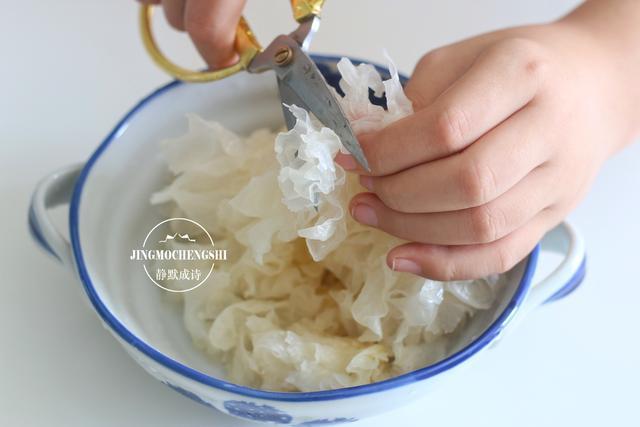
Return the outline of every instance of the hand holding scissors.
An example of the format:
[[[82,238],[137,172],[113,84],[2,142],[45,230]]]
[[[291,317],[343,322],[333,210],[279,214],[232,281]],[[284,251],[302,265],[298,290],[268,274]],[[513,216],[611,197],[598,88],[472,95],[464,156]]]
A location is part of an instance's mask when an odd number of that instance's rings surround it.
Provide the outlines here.
[[[174,64],[162,54],[153,37],[151,29],[151,5],[143,5],[140,16],[142,35],[145,46],[156,63],[170,74],[179,79],[192,82],[204,82],[222,79],[243,70],[253,74],[273,70],[275,73],[282,104],[296,105],[309,111],[326,126],[332,129],[339,137],[344,146],[365,170],[369,169],[366,159],[349,123],[334,94],[328,87],[320,71],[306,53],[310,42],[320,23],[318,15],[325,0],[291,0],[294,17],[299,24],[298,28],[288,35],[279,35],[263,50],[243,17],[239,18],[235,34],[234,50],[237,55],[237,61],[225,67],[209,71],[191,71]],[[283,112],[288,129],[292,129],[296,121],[285,106]]]

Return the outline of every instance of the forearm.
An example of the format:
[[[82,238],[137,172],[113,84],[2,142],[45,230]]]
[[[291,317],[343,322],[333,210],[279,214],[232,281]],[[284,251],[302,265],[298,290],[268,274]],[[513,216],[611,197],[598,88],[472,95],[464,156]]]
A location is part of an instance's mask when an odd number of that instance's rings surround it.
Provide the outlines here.
[[[629,47],[637,47],[640,40],[640,1],[636,0],[588,0],[566,16],[563,20],[567,22],[576,22],[586,26],[595,34],[603,39],[614,40],[619,43],[623,43]]]
[[[588,0],[560,21],[574,27],[583,32],[593,39],[593,44],[600,47],[608,64],[607,69],[611,71],[611,78],[616,79],[619,96],[621,114],[628,115],[629,130],[631,139],[640,135],[640,0]]]

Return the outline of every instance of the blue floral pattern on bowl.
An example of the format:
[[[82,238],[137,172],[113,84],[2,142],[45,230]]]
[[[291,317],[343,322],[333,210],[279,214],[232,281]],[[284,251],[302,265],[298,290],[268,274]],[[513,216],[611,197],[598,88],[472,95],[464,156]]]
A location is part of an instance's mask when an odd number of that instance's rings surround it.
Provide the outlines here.
[[[199,397],[198,395],[188,390],[186,390],[180,387],[175,385],[168,382],[164,382],[162,383],[168,386],[177,392],[192,400],[196,402],[210,407],[215,409],[215,407],[208,402]]]
[[[279,424],[290,424],[294,418],[283,411],[268,405],[259,405],[251,402],[236,400],[229,400],[224,402],[224,407],[228,412],[229,414],[254,421],[267,422]]]
[[[297,426],[310,426],[331,425],[349,423],[357,421],[357,418],[349,418],[339,417],[341,418],[327,419],[321,419],[305,422]]]

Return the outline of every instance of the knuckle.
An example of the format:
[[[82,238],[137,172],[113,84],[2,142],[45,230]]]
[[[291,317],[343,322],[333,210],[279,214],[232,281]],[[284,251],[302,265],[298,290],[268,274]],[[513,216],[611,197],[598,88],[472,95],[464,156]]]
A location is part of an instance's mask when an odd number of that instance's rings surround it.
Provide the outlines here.
[[[526,75],[533,79],[537,80],[541,80],[548,74],[549,62],[545,58],[541,56],[536,56],[538,57],[533,57],[526,60],[524,66],[524,71]]]
[[[222,48],[223,42],[219,36],[219,32],[211,22],[207,20],[191,18],[185,22],[185,28],[194,41],[201,42],[207,42],[207,44],[213,48]]]
[[[504,40],[498,45],[504,55],[517,60],[513,62],[520,68],[518,71],[531,78],[540,79],[546,75],[549,65],[545,48],[538,43],[529,39],[516,37]]]
[[[453,106],[449,106],[436,113],[435,128],[436,137],[445,147],[455,151],[459,149],[463,144],[469,129],[469,121],[467,115],[462,109]]]
[[[430,51],[423,55],[417,64],[416,68],[421,70],[433,67],[433,66],[437,66],[443,62],[443,58],[445,53],[445,48],[437,48]]]
[[[476,160],[472,160],[464,163],[459,173],[459,186],[463,200],[469,207],[479,206],[491,200],[496,191],[496,181],[495,174],[490,166],[483,162]]]
[[[495,214],[492,208],[487,205],[483,205],[471,209],[470,216],[471,233],[475,243],[487,243],[495,241],[501,237],[501,229],[503,228],[500,222],[499,216]]]

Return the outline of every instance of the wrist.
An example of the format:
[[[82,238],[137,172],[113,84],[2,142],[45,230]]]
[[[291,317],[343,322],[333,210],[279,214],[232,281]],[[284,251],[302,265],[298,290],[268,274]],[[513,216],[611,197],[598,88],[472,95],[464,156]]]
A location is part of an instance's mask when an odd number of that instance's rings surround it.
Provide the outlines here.
[[[578,35],[586,45],[591,59],[585,65],[594,66],[592,71],[597,73],[596,85],[603,91],[603,100],[608,107],[618,115],[621,120],[619,124],[623,129],[625,145],[640,135],[640,64],[640,0],[589,0],[556,23]]]

